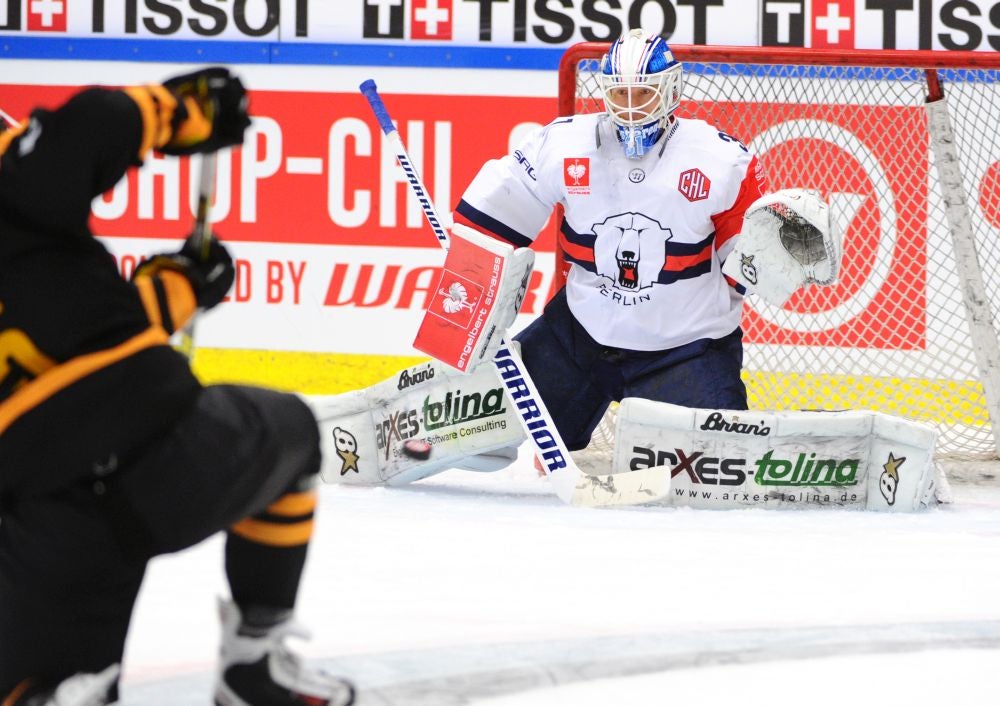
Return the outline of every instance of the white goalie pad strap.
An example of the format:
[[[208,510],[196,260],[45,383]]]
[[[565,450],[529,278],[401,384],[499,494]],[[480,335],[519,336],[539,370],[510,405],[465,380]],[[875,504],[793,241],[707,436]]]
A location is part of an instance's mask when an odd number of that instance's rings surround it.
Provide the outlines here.
[[[507,399],[494,367],[485,366],[471,374],[460,374],[437,363],[426,363],[406,369],[371,387],[342,394],[308,399],[319,422],[323,459],[320,475],[325,482],[364,485],[408,483],[461,464],[468,456],[492,452],[522,443],[526,437]],[[418,458],[404,451],[404,442],[422,440],[431,445],[429,458]]]
[[[777,412],[693,409],[635,398],[623,399],[618,412],[613,467],[617,473],[655,466],[669,466],[673,477],[669,504],[706,508],[767,507],[772,508],[834,506],[897,512],[918,510],[933,502],[935,477],[933,455],[937,432],[931,426],[872,411],[816,412],[795,411]]]
[[[471,372],[484,361],[489,361],[506,332],[513,323],[525,296],[534,260],[534,252],[527,248],[518,249],[461,224],[452,226],[453,235],[442,273],[414,342],[415,348],[462,372]]]
[[[750,293],[755,293],[771,304],[781,307],[797,289],[806,284],[830,285],[836,282],[842,253],[842,235],[831,221],[829,207],[816,191],[800,189],[786,189],[762,196],[752,204],[745,214],[743,228],[723,266],[723,273],[734,279]]]

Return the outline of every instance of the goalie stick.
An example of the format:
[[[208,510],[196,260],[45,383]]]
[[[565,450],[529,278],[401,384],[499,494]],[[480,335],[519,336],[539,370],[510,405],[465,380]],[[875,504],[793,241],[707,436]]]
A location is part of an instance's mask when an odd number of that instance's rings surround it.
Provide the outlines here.
[[[591,507],[648,503],[666,496],[669,492],[671,475],[669,467],[660,466],[617,474],[589,475],[580,470],[573,460],[516,349],[504,340],[492,359],[512,405],[516,408],[521,424],[532,443],[559,498],[570,505]],[[449,248],[450,239],[393,123],[373,81],[369,79],[361,84],[360,88],[397,158],[440,245],[445,249]]]
[[[203,260],[207,260],[212,237],[210,213],[214,196],[217,167],[217,152],[211,152],[203,155],[199,175],[199,183],[193,233],[194,242],[197,247],[197,251]],[[194,353],[194,340],[196,319],[198,314],[197,309],[180,332],[180,337],[177,348],[190,360]]]

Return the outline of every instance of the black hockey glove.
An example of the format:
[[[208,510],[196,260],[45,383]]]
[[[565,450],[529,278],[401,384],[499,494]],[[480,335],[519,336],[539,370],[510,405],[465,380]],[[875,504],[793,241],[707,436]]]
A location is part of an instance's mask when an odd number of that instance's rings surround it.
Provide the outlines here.
[[[162,84],[178,98],[178,106],[172,122],[173,134],[171,139],[159,150],[166,154],[181,155],[210,152],[226,147],[242,143],[245,129],[251,124],[248,112],[248,98],[241,80],[224,67],[212,67],[169,79]]]
[[[194,240],[194,236],[189,236],[179,251],[175,253],[158,254],[140,264],[133,273],[133,278],[142,275],[151,275],[159,271],[168,270],[178,271],[188,278],[192,286],[198,306],[204,309],[211,309],[222,301],[232,285],[235,277],[235,271],[232,258],[227,249],[217,238],[211,237],[207,256],[204,260]]]

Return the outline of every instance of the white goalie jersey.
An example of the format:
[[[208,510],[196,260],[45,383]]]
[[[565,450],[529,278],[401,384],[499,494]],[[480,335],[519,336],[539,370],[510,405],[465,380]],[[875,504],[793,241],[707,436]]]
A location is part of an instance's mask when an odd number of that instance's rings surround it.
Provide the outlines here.
[[[566,293],[570,310],[595,340],[604,345],[636,350],[670,349],[698,339],[723,337],[738,327],[741,318],[742,290],[723,276],[721,267],[741,229],[745,210],[765,191],[763,173],[755,156],[737,139],[702,121],[677,118],[650,152],[638,160],[626,158],[604,113],[561,118],[531,133],[512,153],[486,163],[464,194],[456,210],[456,220],[490,232],[518,246],[530,246],[558,203],[565,207],[559,242],[570,265]]]

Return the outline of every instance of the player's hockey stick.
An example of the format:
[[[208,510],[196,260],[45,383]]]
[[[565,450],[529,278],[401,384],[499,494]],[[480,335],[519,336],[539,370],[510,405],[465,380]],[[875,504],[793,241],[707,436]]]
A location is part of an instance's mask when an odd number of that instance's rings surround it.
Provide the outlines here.
[[[557,494],[564,501],[575,506],[591,506],[630,505],[646,503],[666,496],[670,488],[670,469],[662,466],[617,474],[589,475],[582,472],[573,460],[516,349],[503,340],[493,360],[508,395],[508,399],[518,412],[520,423],[531,440]],[[360,87],[398,160],[441,246],[447,250],[450,241],[433,204],[379,95],[374,80],[366,80]]]
[[[210,214],[215,190],[217,167],[217,152],[210,152],[202,156],[193,235],[194,242],[198,253],[202,260],[207,260],[212,236]],[[194,338],[196,321],[198,314],[197,309],[180,332],[180,337],[177,348],[190,360],[194,353]]]
[[[1,109],[0,110],[0,121],[5,122],[7,127],[10,128],[17,127],[18,123],[14,118]]]

